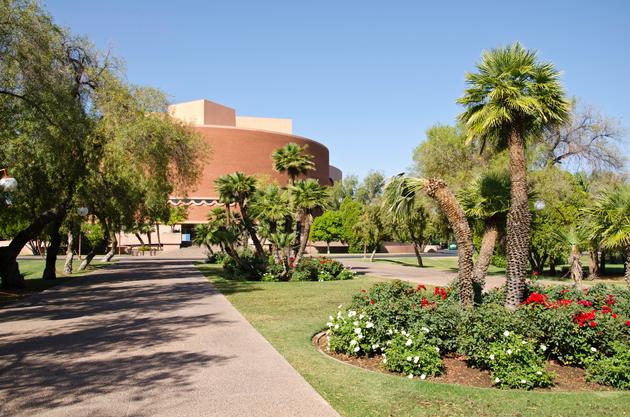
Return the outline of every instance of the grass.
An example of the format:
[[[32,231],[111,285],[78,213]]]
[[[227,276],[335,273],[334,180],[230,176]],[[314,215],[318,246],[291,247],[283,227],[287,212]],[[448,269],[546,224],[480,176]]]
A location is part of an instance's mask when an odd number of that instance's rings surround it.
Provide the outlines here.
[[[630,393],[624,392],[561,393],[555,392],[532,392],[476,388],[410,380],[402,377],[372,372],[338,362],[318,352],[311,342],[312,335],[323,328],[328,316],[336,311],[339,304],[348,305],[353,294],[380,280],[366,276],[348,281],[324,282],[268,283],[225,280],[217,266],[200,264],[197,266],[208,278],[251,323],[342,416],[469,416],[473,414],[479,416],[589,416],[593,415],[630,416]]]
[[[62,273],[65,260],[61,259],[56,262],[57,279],[53,280],[44,280],[41,278],[46,262],[42,259],[28,259],[26,260],[18,260],[20,271],[25,276],[25,288],[18,290],[0,290],[0,307],[21,299],[26,297],[33,293],[40,292],[59,284],[70,280],[75,277],[80,276],[106,265],[106,263],[94,261],[83,271],[76,271],[80,263],[76,258],[73,264],[74,268],[74,274],[66,276]]]

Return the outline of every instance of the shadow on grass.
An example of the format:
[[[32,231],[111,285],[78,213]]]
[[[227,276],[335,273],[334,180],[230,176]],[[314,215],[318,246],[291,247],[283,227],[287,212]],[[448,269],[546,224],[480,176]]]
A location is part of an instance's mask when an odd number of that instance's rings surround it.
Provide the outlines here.
[[[194,264],[201,273],[213,283],[222,294],[227,295],[236,293],[257,291],[261,291],[264,289],[259,287],[260,281],[248,281],[235,278],[226,273],[220,265],[203,263],[204,262],[194,262]]]

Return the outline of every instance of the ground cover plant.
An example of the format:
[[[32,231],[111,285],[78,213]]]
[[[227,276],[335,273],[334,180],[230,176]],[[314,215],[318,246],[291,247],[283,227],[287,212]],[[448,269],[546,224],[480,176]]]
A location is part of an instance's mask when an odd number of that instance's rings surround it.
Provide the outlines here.
[[[352,305],[345,311],[339,310],[328,322],[329,351],[353,356],[382,356],[382,365],[385,369],[400,372],[411,378],[440,374],[441,367],[440,356],[450,353],[464,354],[469,366],[489,370],[494,385],[498,387],[528,389],[548,387],[554,385],[554,374],[546,369],[546,362],[552,358],[562,364],[585,368],[588,380],[622,389],[628,389],[628,380],[630,341],[630,289],[599,285],[581,290],[573,288],[529,286],[527,299],[514,311],[505,309],[502,304],[504,288],[496,289],[485,295],[476,309],[462,308],[458,303],[455,289],[435,287],[432,291],[420,284],[416,289],[406,283],[395,281],[377,285],[354,296]]]
[[[595,410],[602,415],[629,415],[630,393],[622,391],[580,392],[535,392],[523,390],[502,390],[436,383],[429,379],[422,381],[417,377],[410,379],[387,373],[374,372],[342,363],[320,353],[311,342],[312,335],[325,327],[331,311],[338,311],[339,304],[343,304],[342,310],[346,310],[355,294],[366,294],[359,291],[382,281],[368,276],[346,281],[324,282],[296,282],[291,285],[269,282],[234,281],[222,278],[220,266],[204,264],[198,266],[209,279],[250,322],[342,416],[470,416],[473,409],[477,415],[496,416],[513,416],[516,410],[523,417],[544,415],[563,416],[591,416]]]

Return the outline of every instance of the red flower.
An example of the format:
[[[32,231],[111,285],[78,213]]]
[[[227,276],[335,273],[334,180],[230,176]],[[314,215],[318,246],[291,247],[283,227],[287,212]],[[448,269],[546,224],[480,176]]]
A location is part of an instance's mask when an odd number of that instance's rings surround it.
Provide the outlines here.
[[[630,320],[627,320],[625,323],[626,326],[630,327]]]
[[[532,304],[540,304],[546,306],[548,305],[547,301],[547,297],[546,295],[534,292],[534,293],[529,294],[531,295],[522,303],[527,305]]]
[[[565,288],[565,289],[562,290],[561,293],[564,294],[568,292],[569,292],[569,290]]]
[[[606,299],[606,304],[610,306],[615,304],[615,300],[613,299],[613,295],[614,294],[610,293],[607,300]]]
[[[590,325],[591,329],[592,328],[596,327],[596,323],[595,321],[591,321],[589,325]]]
[[[370,299],[370,303],[371,305],[375,304],[375,300],[374,299]]]
[[[574,321],[579,324],[580,328],[585,326],[586,322],[596,323],[593,321],[595,318],[595,314],[596,310],[593,310],[589,312],[576,313],[574,317]],[[595,326],[591,324],[591,328]]]
[[[617,318],[617,314],[615,313],[613,313],[612,316],[612,318],[616,319]]]
[[[532,274],[535,276],[539,276],[540,274],[541,273],[537,271],[533,271]]]
[[[361,293],[365,293],[368,292],[364,289],[361,289],[360,291]]]
[[[434,291],[434,295],[436,296],[440,296],[443,301],[447,296],[447,291],[440,287],[435,287]]]
[[[422,300],[421,305],[422,303],[422,307],[424,307],[428,305],[429,303],[426,297],[423,297]]]
[[[426,292],[426,286],[423,284],[419,284],[416,289],[416,291],[418,291],[425,290]]]
[[[607,305],[603,305],[601,310],[603,314],[611,313],[612,312],[611,308]]]
[[[585,300],[580,300],[579,299],[578,304],[588,307],[590,307],[594,304],[592,302]]]

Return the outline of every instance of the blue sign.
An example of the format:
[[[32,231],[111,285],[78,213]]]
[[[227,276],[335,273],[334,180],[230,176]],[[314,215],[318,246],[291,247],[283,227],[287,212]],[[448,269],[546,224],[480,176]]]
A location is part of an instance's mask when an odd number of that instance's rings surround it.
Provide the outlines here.
[[[183,234],[182,235],[182,242],[190,242],[191,240],[191,235],[189,233],[185,233]]]

